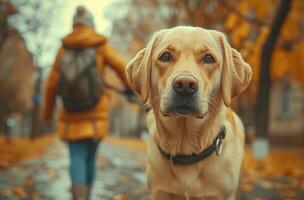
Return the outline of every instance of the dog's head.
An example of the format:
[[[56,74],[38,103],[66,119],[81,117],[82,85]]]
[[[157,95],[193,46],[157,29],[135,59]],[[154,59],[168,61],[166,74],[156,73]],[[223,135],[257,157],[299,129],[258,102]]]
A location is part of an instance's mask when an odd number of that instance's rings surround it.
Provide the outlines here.
[[[239,53],[229,45],[224,34],[213,30],[208,30],[197,27],[177,27],[175,28],[162,30],[156,33],[145,49],[142,49],[129,63],[126,71],[128,80],[131,86],[141,97],[143,101],[148,102],[164,116],[172,115],[193,116],[199,118],[203,118],[212,108],[216,104],[215,97],[220,97],[220,101],[229,106],[233,97],[241,93],[248,85],[251,79],[252,72],[250,66],[244,61]]]

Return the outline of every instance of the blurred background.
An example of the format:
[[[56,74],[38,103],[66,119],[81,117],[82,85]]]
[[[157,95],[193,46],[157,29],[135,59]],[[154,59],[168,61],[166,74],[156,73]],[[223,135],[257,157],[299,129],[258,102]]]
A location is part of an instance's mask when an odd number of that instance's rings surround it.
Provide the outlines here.
[[[78,4],[86,6],[93,14],[97,31],[109,37],[111,45],[128,61],[134,56],[137,51],[144,47],[153,33],[159,29],[183,25],[190,25],[219,30],[226,34],[232,46],[240,51],[244,58],[253,68],[253,80],[246,92],[235,100],[233,108],[241,117],[245,125],[248,145],[246,152],[245,170],[240,190],[240,199],[304,199],[304,158],[303,154],[304,134],[304,0],[275,0],[271,1],[245,0],[132,0],[0,0],[0,199],[69,199],[67,191],[69,181],[64,171],[67,165],[67,152],[62,143],[58,142],[52,133],[56,132],[56,122],[51,130],[44,127],[40,120],[44,89],[44,84],[52,65],[57,51],[61,44],[61,39],[72,30],[72,17]],[[128,103],[125,97],[111,90],[112,99],[111,104],[110,136],[100,150],[100,165],[94,193],[96,199],[148,199],[143,172],[144,168],[145,150],[143,141],[147,136],[144,117],[145,111],[141,105]],[[123,86],[114,72],[109,69],[106,76],[107,82],[119,89],[123,90]],[[267,143],[250,148],[256,139],[262,139]],[[32,172],[36,169],[37,174]]]

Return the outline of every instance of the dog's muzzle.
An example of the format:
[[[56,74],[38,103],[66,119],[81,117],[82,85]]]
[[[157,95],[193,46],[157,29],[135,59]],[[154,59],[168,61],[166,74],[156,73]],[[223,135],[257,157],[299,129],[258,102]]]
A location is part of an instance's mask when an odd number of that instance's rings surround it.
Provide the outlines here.
[[[172,82],[172,87],[170,93],[171,98],[167,105],[166,112],[167,113],[172,113],[184,115],[199,115],[199,106],[198,87],[199,87],[197,79],[193,76],[189,74],[180,74],[175,77]]]

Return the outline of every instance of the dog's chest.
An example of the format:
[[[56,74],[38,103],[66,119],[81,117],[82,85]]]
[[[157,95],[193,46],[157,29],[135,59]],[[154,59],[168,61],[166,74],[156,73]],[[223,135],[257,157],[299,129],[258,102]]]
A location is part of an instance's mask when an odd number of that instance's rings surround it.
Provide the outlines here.
[[[172,169],[175,176],[180,185],[184,188],[192,187],[190,186],[195,182],[196,182],[199,177],[199,172],[196,166],[180,167],[176,166],[172,166]]]
[[[227,192],[231,190],[230,186],[234,185],[232,179],[231,181],[227,180],[232,178],[226,171],[220,170],[221,166],[219,162],[217,166],[213,166],[209,165],[213,162],[205,162],[201,165],[196,165],[185,167],[172,167],[172,169],[176,178],[175,180],[178,184],[171,184],[177,186],[176,191],[178,194],[178,191],[183,191],[183,194],[191,196],[210,197],[215,195],[219,193],[219,191]],[[173,180],[175,179],[170,179]]]

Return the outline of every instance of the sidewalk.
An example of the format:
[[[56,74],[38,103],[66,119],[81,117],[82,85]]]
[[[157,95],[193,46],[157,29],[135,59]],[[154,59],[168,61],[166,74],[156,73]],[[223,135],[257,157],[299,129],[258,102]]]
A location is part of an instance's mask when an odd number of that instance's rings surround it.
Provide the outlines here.
[[[0,170],[0,200],[6,200],[29,199],[38,200],[66,200],[70,199],[69,188],[70,182],[67,171],[68,163],[67,150],[62,142],[56,140],[47,150],[44,156],[17,164],[6,170]],[[93,190],[92,200],[103,200],[113,199],[126,200],[148,200],[148,195],[145,185],[146,184],[144,172],[145,160],[145,152],[143,148],[142,142],[134,140],[114,139],[111,138],[100,146],[97,162],[98,166],[95,184]],[[283,176],[277,176],[276,172],[266,166],[260,165],[266,163],[254,163],[247,159],[248,164],[245,168],[245,172],[243,176],[239,192],[239,199],[244,200],[256,200],[267,199],[272,200],[295,199],[301,200],[304,199],[304,177],[292,171],[288,173],[284,172]],[[258,175],[256,170],[260,170],[265,175]],[[287,161],[282,160],[281,164],[284,165]],[[267,175],[266,173],[273,173]]]
[[[66,200],[71,198],[69,192],[70,181],[67,173],[68,167],[68,153],[64,143],[57,140],[54,144],[50,146],[45,155],[40,158],[22,162],[11,167],[5,170],[0,170],[0,200],[6,200],[28,199],[39,200]],[[93,191],[92,199],[120,199],[123,197],[129,199],[148,199],[148,195],[145,186],[144,168],[145,156],[143,152],[140,153],[117,145],[112,145],[104,143],[100,147],[97,161],[98,168]]]

